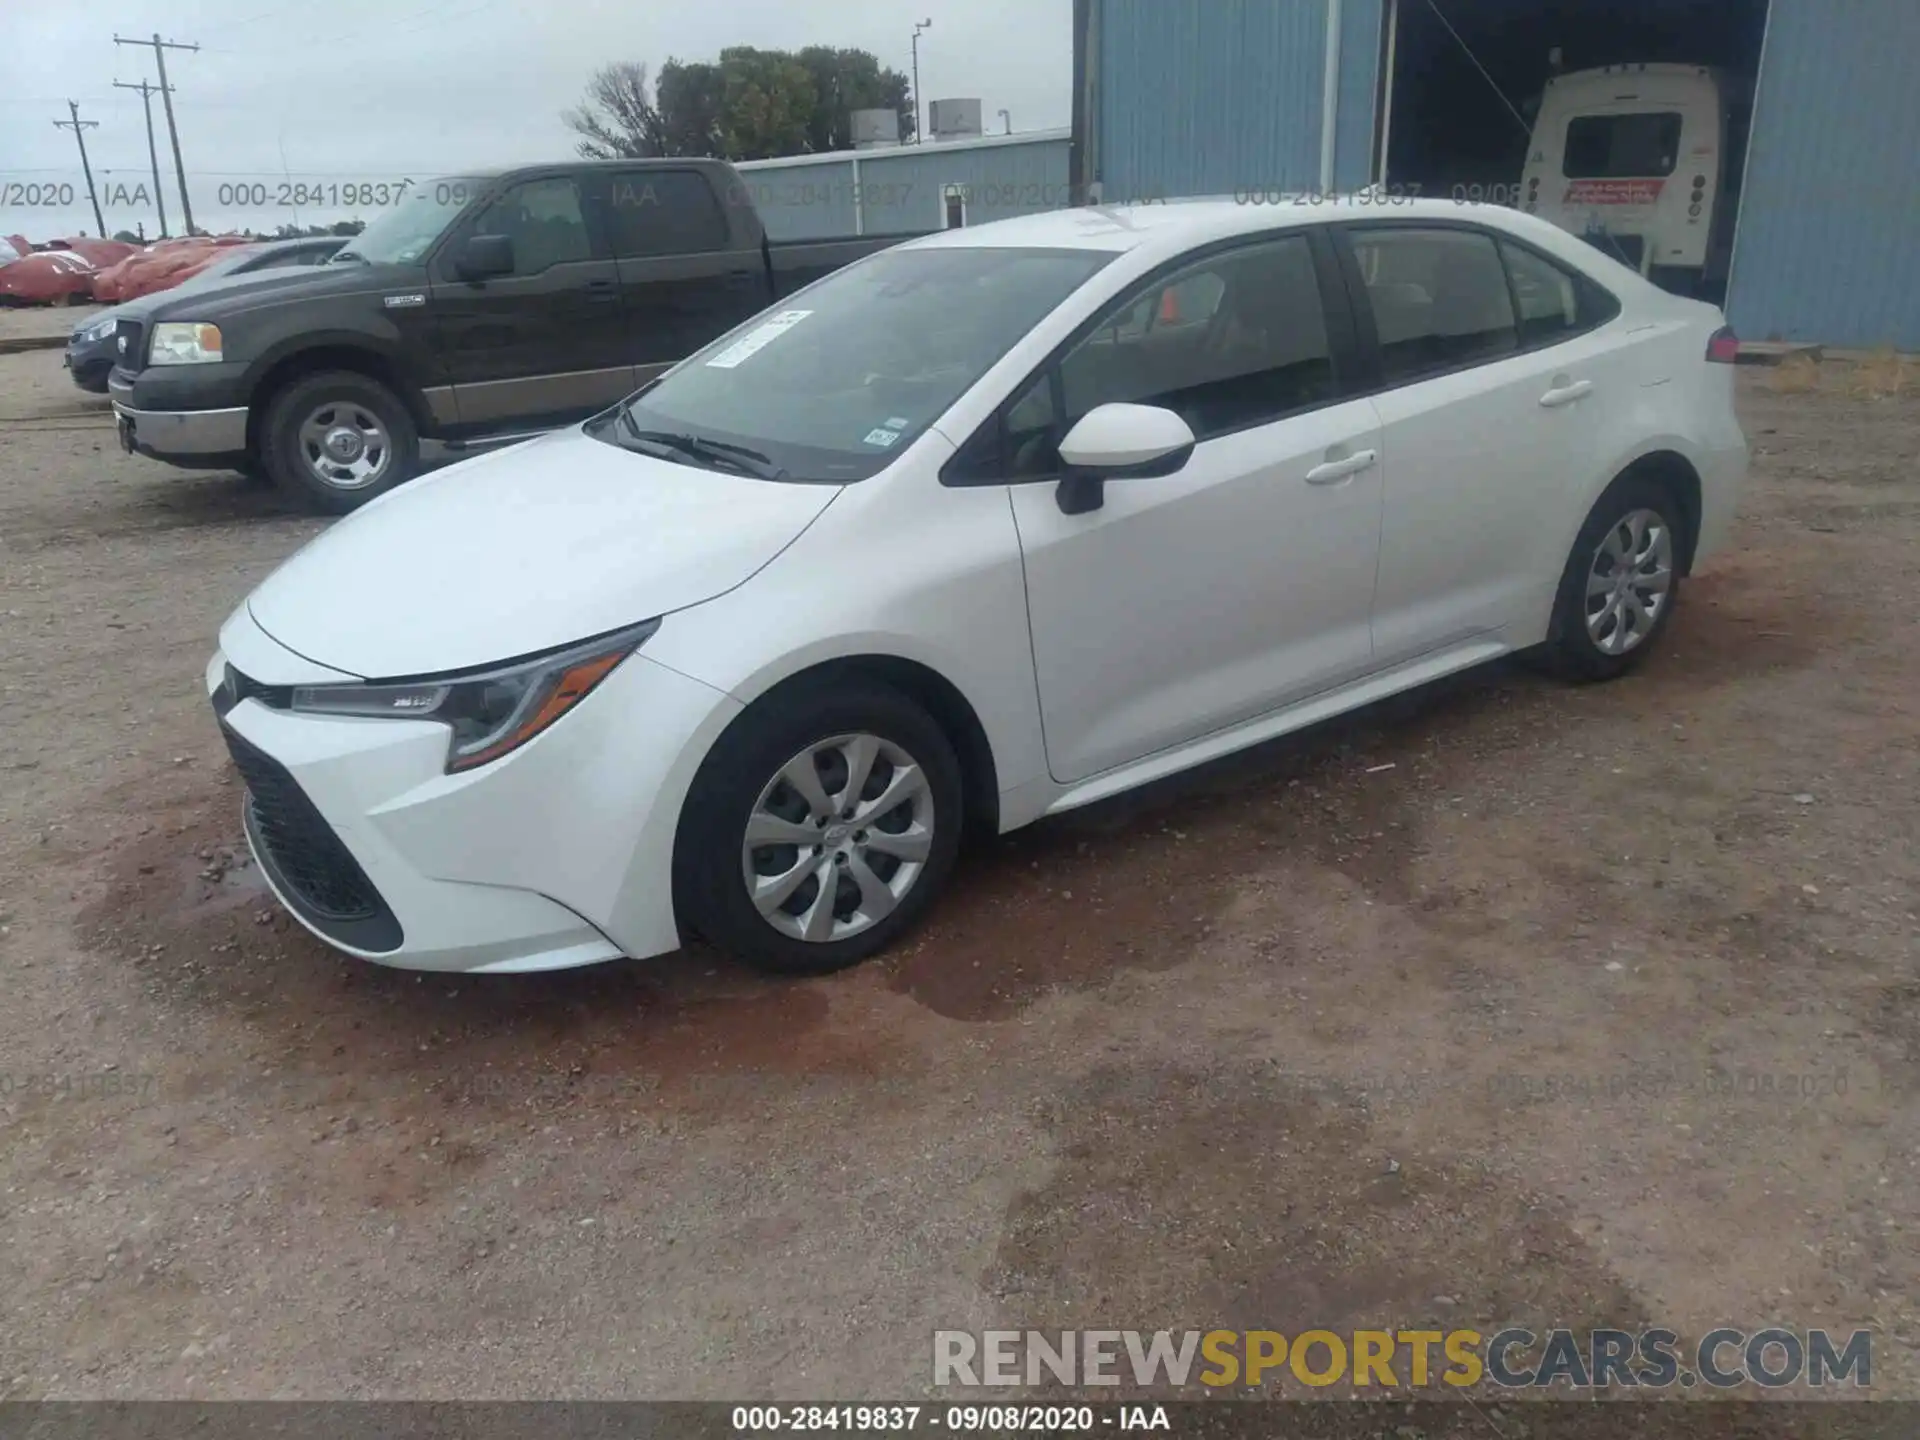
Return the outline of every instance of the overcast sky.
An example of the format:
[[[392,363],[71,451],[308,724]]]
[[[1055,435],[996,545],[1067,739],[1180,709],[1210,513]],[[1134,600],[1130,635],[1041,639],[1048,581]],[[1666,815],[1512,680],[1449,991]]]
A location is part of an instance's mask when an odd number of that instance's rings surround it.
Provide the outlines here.
[[[275,202],[286,178],[316,185],[415,178],[481,165],[570,157],[573,138],[559,120],[596,68],[613,60],[709,59],[732,43],[787,49],[818,43],[869,49],[885,64],[909,73],[912,24],[933,19],[919,46],[923,97],[979,97],[990,129],[997,109],[1009,109],[1015,130],[1066,126],[1069,118],[1071,0],[74,0],[5,0],[4,48],[0,48],[0,231],[36,241],[95,229],[72,132],[54,128],[71,97],[99,127],[85,131],[109,233],[144,221],[149,237],[157,233],[140,95],[112,84],[155,79],[152,47],[116,46],[113,37],[150,36],[200,43],[199,53],[168,51],[167,61],[196,224],[205,229],[338,219],[339,211],[221,205],[221,185],[268,183]],[[178,234],[180,217],[159,95],[153,109],[170,227]],[[48,189],[71,185],[75,203],[46,205]]]

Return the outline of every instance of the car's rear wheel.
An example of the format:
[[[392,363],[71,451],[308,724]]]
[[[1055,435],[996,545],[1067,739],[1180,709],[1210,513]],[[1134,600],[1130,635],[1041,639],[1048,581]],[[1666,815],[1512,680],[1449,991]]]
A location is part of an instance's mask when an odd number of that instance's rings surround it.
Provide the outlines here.
[[[1548,651],[1558,670],[1572,678],[1593,681],[1615,678],[1639,664],[1665,630],[1679,595],[1682,542],[1678,508],[1667,489],[1645,478],[1628,474],[1615,482],[1594,507],[1573,546],[1559,589]]]
[[[301,504],[333,514],[347,513],[411,477],[418,458],[417,432],[406,406],[384,384],[355,372],[339,371],[303,376],[278,393],[269,404],[261,429],[260,448],[265,469],[276,485]]]
[[[694,929],[716,946],[758,967],[783,974],[814,974],[845,968],[888,947],[924,914],[951,872],[964,819],[960,769],[951,744],[939,725],[910,698],[875,680],[844,678],[835,683],[784,691],[757,704],[728,730],[705,762],[690,793],[676,852],[676,894],[681,911]]]

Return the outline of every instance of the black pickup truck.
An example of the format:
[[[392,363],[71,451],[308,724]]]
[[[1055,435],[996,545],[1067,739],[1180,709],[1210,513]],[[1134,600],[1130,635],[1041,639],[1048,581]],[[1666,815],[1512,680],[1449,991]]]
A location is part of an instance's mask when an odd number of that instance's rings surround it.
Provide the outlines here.
[[[233,286],[165,300],[118,331],[119,361],[107,380],[124,449],[184,467],[234,469],[266,476],[309,507],[337,514],[353,509],[414,475],[425,461],[506,441],[594,414],[787,293],[906,236],[771,243],[738,175],[722,161],[678,159],[567,163],[444,177],[413,188],[324,264],[270,286]]]

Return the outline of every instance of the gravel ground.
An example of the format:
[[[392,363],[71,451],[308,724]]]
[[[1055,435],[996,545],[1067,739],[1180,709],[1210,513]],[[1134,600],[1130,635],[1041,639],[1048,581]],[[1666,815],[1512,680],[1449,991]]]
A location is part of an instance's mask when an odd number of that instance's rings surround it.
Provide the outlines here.
[[[80,407],[46,351],[0,358],[0,914],[0,1170],[10,1243],[0,1247],[0,1393],[3,1397],[899,1397],[926,1389],[935,1327],[1266,1327],[1662,1323],[1693,1337],[1718,1324],[1873,1327],[1876,1393],[1920,1398],[1920,1193],[1916,623],[1920,610],[1920,399],[1865,397],[1848,367],[1741,374],[1757,469],[1735,547],[1689,585],[1664,651],[1628,683],[1575,690],[1500,666],[973,853],[930,926],[899,955],[822,982],[771,984],[700,950],[551,977],[462,981],[389,972],[329,953],[269,906],[239,843],[238,793],[197,683],[218,622],[242,593],[321,526],[235,476],[192,476],[119,455],[103,422]],[[1722,1094],[1726,1072],[1796,1092]]]

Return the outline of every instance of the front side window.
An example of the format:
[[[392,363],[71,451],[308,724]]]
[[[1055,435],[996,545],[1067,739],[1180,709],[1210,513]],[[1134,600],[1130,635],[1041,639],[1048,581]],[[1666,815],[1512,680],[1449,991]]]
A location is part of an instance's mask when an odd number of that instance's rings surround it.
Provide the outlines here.
[[[1335,398],[1335,370],[1309,241],[1297,235],[1216,254],[1156,280],[1119,303],[1056,367],[1037,377],[1004,413],[1002,467],[1011,479],[1037,479],[1059,472],[1058,443],[1079,419],[1101,404],[1121,402],[1163,406],[1183,416],[1198,441],[1274,420]]]
[[[1491,237],[1468,230],[1398,228],[1353,230],[1351,239],[1379,344],[1384,380],[1390,384],[1493,359],[1519,346],[1512,301],[1501,260]]]
[[[1649,112],[1628,114],[1576,116],[1567,123],[1562,172],[1568,178],[1659,178],[1671,175],[1676,167],[1682,130],[1682,115],[1674,112]]]
[[[820,281],[712,343],[620,407],[590,424],[588,434],[652,454],[666,438],[686,455],[697,449],[719,469],[727,466],[713,442],[732,447],[752,472],[786,480],[843,483],[875,475],[975,384],[988,369],[1113,257],[1097,251],[943,246],[882,251]]]
[[[468,235],[504,235],[513,242],[514,276],[534,276],[558,264],[591,259],[591,244],[576,185],[569,177],[556,177],[527,181],[509,188],[487,205],[465,230]]]

